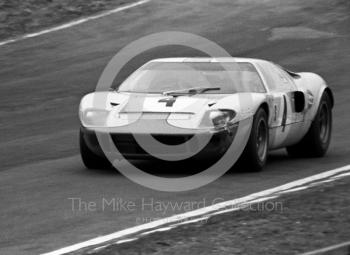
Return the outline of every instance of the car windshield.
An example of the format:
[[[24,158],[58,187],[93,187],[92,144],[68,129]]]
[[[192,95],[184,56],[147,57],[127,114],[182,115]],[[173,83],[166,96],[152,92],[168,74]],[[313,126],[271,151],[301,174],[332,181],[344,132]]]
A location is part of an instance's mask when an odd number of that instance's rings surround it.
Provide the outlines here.
[[[121,92],[150,93],[160,93],[165,94],[169,92],[177,92],[185,94],[197,94],[201,93],[222,94],[228,94],[242,92],[251,92],[264,93],[265,90],[259,75],[255,68],[252,64],[239,62],[240,63],[196,62],[151,62],[136,71],[123,82],[117,90]]]

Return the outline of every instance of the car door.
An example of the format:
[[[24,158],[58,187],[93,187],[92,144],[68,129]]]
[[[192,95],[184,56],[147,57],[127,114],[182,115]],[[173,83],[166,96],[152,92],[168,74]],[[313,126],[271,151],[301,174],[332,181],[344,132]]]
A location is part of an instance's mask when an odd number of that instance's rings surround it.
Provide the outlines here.
[[[279,67],[277,65],[277,67],[280,71],[282,76],[285,77],[286,81],[291,85],[292,90],[290,92],[289,89],[286,93],[286,95],[291,103],[290,114],[291,119],[290,124],[294,125],[298,125],[299,123],[304,121],[305,114],[304,111],[300,112],[297,112],[295,108],[295,91],[298,91],[298,89],[294,82],[294,79],[285,71]]]
[[[290,133],[293,129],[293,125],[297,122],[296,114],[294,110],[294,102],[293,91],[297,91],[297,88],[293,81],[286,72],[276,65],[270,62],[266,61],[259,63],[259,67],[264,77],[265,82],[269,90],[268,97],[272,103],[272,107],[273,111],[269,114],[271,115],[270,122],[270,148],[277,148],[282,146],[288,142],[288,137]]]

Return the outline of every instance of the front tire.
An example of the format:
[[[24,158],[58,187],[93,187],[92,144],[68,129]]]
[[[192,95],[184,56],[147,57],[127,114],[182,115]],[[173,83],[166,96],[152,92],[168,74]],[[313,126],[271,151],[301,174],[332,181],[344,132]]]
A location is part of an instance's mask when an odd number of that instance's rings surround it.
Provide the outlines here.
[[[297,157],[323,157],[326,153],[328,149],[330,143],[332,130],[332,105],[330,97],[328,93],[324,93],[321,99],[319,107],[317,113],[313,122],[308,132],[304,137],[298,144],[291,146],[287,147],[287,151],[290,156]]]
[[[107,158],[97,155],[93,152],[90,149],[86,143],[83,132],[80,130],[79,138],[80,150],[81,157],[84,164],[88,169],[105,169],[110,167],[111,165],[108,160]]]
[[[244,150],[240,159],[240,163],[245,170],[250,171],[256,172],[262,170],[266,164],[268,151],[269,137],[268,121],[267,114],[264,109],[260,108],[256,113],[254,117],[251,133],[247,144]]]

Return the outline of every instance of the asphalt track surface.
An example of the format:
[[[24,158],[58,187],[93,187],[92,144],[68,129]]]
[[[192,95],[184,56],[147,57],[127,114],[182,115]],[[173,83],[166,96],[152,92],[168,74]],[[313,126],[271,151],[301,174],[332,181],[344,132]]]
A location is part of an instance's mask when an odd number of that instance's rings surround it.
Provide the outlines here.
[[[207,201],[208,205],[216,199],[232,199],[324,171],[349,164],[350,141],[349,96],[350,31],[349,6],[343,1],[320,0],[302,1],[280,1],[276,0],[258,1],[199,0],[187,1],[155,0],[147,4],[107,17],[64,30],[2,46],[0,50],[0,163],[0,254],[35,254],[49,251],[138,224],[141,218],[155,218],[181,212],[181,210],[161,212],[149,207],[142,209],[142,199],[166,202]],[[84,168],[78,154],[78,133],[79,123],[77,114],[79,101],[84,94],[93,91],[100,74],[110,58],[121,48],[134,40],[150,33],[177,30],[202,35],[224,47],[231,55],[269,59],[296,71],[307,71],[316,72],[324,76],[334,91],[335,97],[333,140],[329,152],[324,159],[291,159],[282,151],[272,153],[265,171],[258,173],[231,173],[204,187],[189,192],[171,193],[153,191],[135,184],[113,170],[103,170],[89,171]],[[147,60],[156,57],[180,56],[194,54],[175,46],[172,50],[160,49],[142,55],[124,70],[126,74]],[[121,198],[125,201],[133,201],[138,206],[132,210],[106,208],[102,210],[100,205],[103,198],[108,200]],[[98,203],[97,210],[72,210],[72,197]],[[286,36],[283,27],[295,27],[292,38],[271,41],[271,34],[275,32],[275,38]],[[179,169],[160,168],[158,172],[170,171],[173,175]],[[152,162],[144,163],[138,163],[152,169]]]

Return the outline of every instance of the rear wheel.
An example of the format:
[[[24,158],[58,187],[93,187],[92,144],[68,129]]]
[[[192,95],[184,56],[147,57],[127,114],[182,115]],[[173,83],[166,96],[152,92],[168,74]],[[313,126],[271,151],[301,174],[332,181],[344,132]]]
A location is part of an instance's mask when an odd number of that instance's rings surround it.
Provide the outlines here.
[[[240,165],[247,171],[261,171],[266,164],[268,151],[269,135],[267,118],[267,114],[264,109],[260,108],[257,112],[254,117],[251,133],[247,144],[239,161]]]
[[[89,149],[84,138],[84,135],[82,131],[80,131],[79,140],[81,157],[84,164],[88,169],[96,169],[107,168],[111,166],[111,165],[107,158],[97,155]]]
[[[328,93],[324,93],[319,106],[318,111],[312,124],[308,132],[302,140],[298,144],[288,147],[287,148],[288,154],[295,157],[321,157],[325,155],[328,149],[330,142],[331,138],[332,126],[332,107],[331,100]]]

